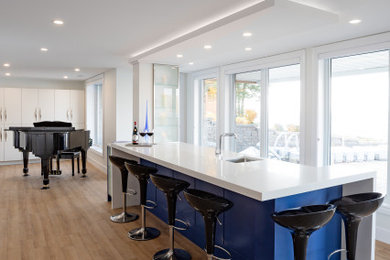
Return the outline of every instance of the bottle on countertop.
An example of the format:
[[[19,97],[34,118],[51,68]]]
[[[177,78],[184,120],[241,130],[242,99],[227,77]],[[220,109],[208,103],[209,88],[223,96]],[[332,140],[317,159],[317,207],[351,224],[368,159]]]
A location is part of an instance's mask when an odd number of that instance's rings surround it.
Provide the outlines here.
[[[136,123],[134,120],[134,125],[132,137],[132,143],[134,144],[138,144],[138,138],[139,140],[137,127],[136,124]]]

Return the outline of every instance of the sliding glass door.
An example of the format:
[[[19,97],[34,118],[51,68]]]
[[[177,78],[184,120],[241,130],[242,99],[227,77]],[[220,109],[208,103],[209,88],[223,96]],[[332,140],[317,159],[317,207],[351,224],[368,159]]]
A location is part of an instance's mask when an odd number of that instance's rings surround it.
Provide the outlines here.
[[[234,74],[234,120],[232,129],[238,136],[236,143],[236,152],[250,156],[263,157],[295,163],[299,163],[300,159],[300,94],[301,96],[300,68],[299,64],[285,66],[272,68],[267,68],[257,71]]]
[[[389,88],[389,51],[380,51],[370,53],[338,58],[329,59],[330,76],[328,92],[329,100],[329,127],[330,131],[328,159],[328,164],[350,164],[365,165],[377,170],[379,174],[378,188],[385,189],[386,185],[388,149],[388,122]]]

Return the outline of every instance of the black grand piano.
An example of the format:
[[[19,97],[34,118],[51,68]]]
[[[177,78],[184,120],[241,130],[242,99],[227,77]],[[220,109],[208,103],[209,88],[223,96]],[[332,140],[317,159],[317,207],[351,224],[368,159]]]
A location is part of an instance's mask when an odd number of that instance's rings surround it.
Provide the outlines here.
[[[20,150],[23,154],[23,160],[24,166],[23,170],[24,176],[28,176],[28,162],[29,152],[32,152],[36,156],[41,158],[41,169],[43,177],[43,185],[42,189],[49,189],[49,183],[50,163],[52,158],[62,151],[69,150],[77,150],[81,151],[82,163],[82,177],[86,177],[86,165],[87,151],[90,146],[89,137],[91,132],[87,130],[76,130],[71,123],[55,121],[34,122],[34,127],[9,127],[8,131],[14,131],[14,147]]]

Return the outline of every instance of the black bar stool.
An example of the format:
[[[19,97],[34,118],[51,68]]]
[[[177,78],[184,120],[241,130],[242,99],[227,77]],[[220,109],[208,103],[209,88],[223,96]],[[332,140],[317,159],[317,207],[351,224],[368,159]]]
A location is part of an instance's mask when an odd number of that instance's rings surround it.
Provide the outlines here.
[[[164,192],[167,200],[168,208],[168,220],[170,239],[170,248],[161,250],[154,255],[153,259],[156,260],[170,259],[183,260],[187,260],[191,259],[191,255],[186,251],[182,249],[174,249],[174,229],[185,230],[189,227],[184,221],[175,218],[176,212],[176,203],[178,194],[182,191],[190,186],[188,182],[181,180],[165,176],[154,174],[150,175],[152,181],[157,188],[163,192]],[[175,227],[175,220],[179,221],[186,225],[186,228],[181,228]]]
[[[128,180],[128,171],[125,166],[125,162],[131,164],[137,164],[137,162],[135,161],[115,156],[109,156],[110,162],[114,165],[120,169],[121,175],[122,188],[123,198],[123,210],[121,214],[111,216],[110,218],[112,222],[119,223],[127,223],[135,220],[139,217],[138,216],[137,214],[129,213],[126,212],[127,202],[127,196],[128,194],[135,195],[137,191],[131,190],[128,192],[127,188]]]
[[[128,237],[134,240],[141,241],[145,241],[153,239],[159,236],[160,232],[158,229],[150,227],[146,227],[146,221],[145,208],[151,209],[156,206],[155,202],[149,201],[146,200],[147,194],[147,184],[149,177],[150,179],[150,174],[155,174],[158,170],[155,168],[150,167],[141,165],[137,165],[126,163],[125,164],[126,169],[134,175],[138,179],[140,187],[140,193],[141,215],[141,227],[128,232]],[[146,203],[149,202],[155,205],[153,206],[147,206]]]
[[[272,215],[273,220],[278,224],[290,230],[292,234],[294,249],[294,260],[306,260],[307,246],[310,235],[315,231],[321,228],[327,224],[332,218],[335,212],[336,208],[335,206],[330,204],[324,205],[316,205],[308,206],[277,212]]]
[[[372,192],[367,193],[363,193],[346,196],[331,202],[333,204],[338,208],[336,212],[342,216],[344,222],[346,235],[346,242],[347,260],[355,260],[356,254],[356,249],[358,230],[360,223],[362,219],[371,215],[381,206],[384,200],[384,196],[380,193]]]
[[[217,220],[221,225],[221,223],[218,219],[218,215],[232,207],[233,203],[226,199],[204,191],[193,189],[184,189],[184,195],[187,201],[193,208],[201,213],[203,217],[205,225],[206,245],[207,260],[218,259],[224,259],[214,256],[214,249],[217,248],[223,251],[231,256],[229,252],[225,249],[220,246],[215,245],[215,240],[216,224]]]

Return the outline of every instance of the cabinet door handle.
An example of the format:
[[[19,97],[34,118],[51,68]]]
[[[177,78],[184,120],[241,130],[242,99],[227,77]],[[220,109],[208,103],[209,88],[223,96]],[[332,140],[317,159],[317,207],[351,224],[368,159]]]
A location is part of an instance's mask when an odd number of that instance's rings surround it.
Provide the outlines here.
[[[36,121],[37,121],[37,108],[35,108],[34,116]]]
[[[68,121],[69,119],[69,108],[66,112],[66,115]]]
[[[73,120],[73,112],[71,108],[70,112],[71,120]]]
[[[7,140],[7,131],[4,132],[5,140],[6,142]]]
[[[2,137],[2,128],[0,128],[0,141],[1,143],[3,138]]]
[[[6,122],[7,120],[7,110],[5,108],[4,112],[4,116]]]
[[[41,113],[41,108],[39,108],[39,119],[41,122],[41,116],[42,118]]]
[[[3,119],[3,108],[0,108],[0,121],[4,120]]]

